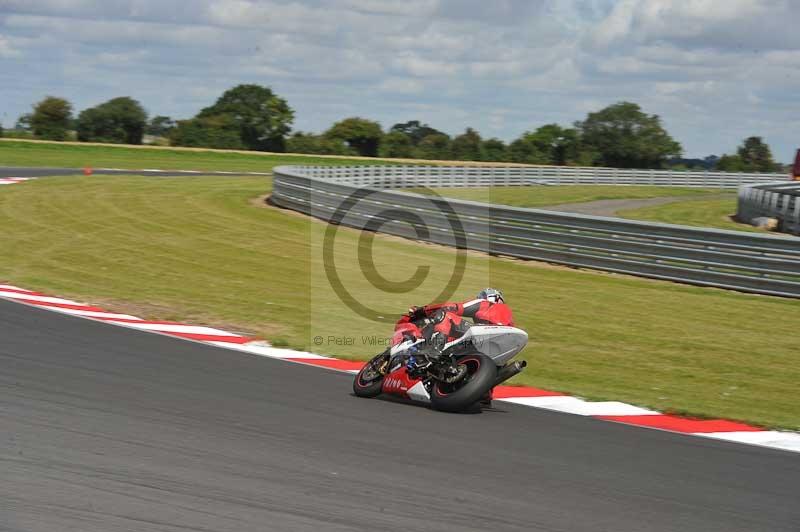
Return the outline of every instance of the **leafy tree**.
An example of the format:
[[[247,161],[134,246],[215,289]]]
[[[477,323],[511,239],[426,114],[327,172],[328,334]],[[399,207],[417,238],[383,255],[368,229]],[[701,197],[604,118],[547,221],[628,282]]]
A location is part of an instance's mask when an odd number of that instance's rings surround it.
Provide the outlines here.
[[[551,164],[556,165],[565,165],[578,159],[579,145],[577,130],[570,128],[563,128],[555,124],[547,124],[537,129],[534,134],[531,140],[543,151],[547,153]]]
[[[246,149],[241,139],[239,125],[228,115],[217,115],[204,118],[196,118],[188,120],[178,121],[176,126],[169,133],[170,144],[174,146],[201,147],[220,149]]]
[[[709,155],[703,159],[704,163],[706,169],[711,169],[715,168],[719,160],[721,158],[715,155]]]
[[[171,129],[173,129],[176,125],[175,121],[167,116],[159,115],[154,117],[149,121],[145,130],[145,133],[149,135],[162,137],[167,136]]]
[[[66,139],[72,114],[72,106],[67,100],[51,96],[47,96],[35,105],[30,120],[30,126],[35,136],[43,139],[60,141]]]
[[[583,161],[580,152],[580,145],[577,130],[569,128],[563,128],[556,124],[547,124],[532,132],[526,132],[520,138],[513,142],[510,148],[512,161],[533,164],[565,165]]]
[[[117,97],[95,107],[84,110],[79,114],[77,122],[77,132],[78,140],[83,141],[134,144],[141,144],[147,120],[147,114],[137,101],[129,97]]]
[[[274,94],[270,88],[252,84],[242,84],[228,90],[211,106],[203,109],[195,118],[204,119],[224,115],[229,117],[221,122],[228,123],[233,122],[239,129],[241,142],[247,149],[263,151],[285,151],[285,137],[289,133],[294,117],[294,112],[285,100]],[[209,124],[214,122],[203,122]]]
[[[452,157],[457,160],[464,160],[475,161],[482,160],[482,139],[476,130],[471,128],[467,128],[464,133],[455,137],[451,144]]]
[[[381,138],[383,135],[380,124],[376,122],[357,117],[351,117],[336,123],[325,133],[325,136],[331,139],[338,139],[345,142],[361,156],[377,156]]]
[[[744,140],[743,144],[737,149],[737,155],[741,158],[743,165],[746,171],[757,172],[769,172],[780,171],[780,165],[776,164],[771,153],[770,147],[758,136],[751,136]]]
[[[736,154],[731,155],[723,154],[716,163],[716,170],[726,172],[741,172],[745,171],[743,162],[740,156]]]
[[[723,154],[716,162],[716,169],[720,171],[737,172],[778,172],[783,171],[783,166],[774,162],[769,146],[763,142],[762,137],[752,136],[744,140],[742,144],[738,147],[736,154]]]
[[[356,155],[356,152],[348,146],[342,140],[328,138],[323,135],[315,135],[311,133],[295,132],[292,136],[287,139],[287,151],[293,153],[317,154],[334,155]]]
[[[32,121],[32,113],[25,113],[19,117],[15,125],[14,129],[21,131],[27,131],[25,132],[31,131],[32,127],[31,123]]]
[[[534,143],[529,140],[524,134],[521,138],[515,140],[509,145],[508,150],[509,160],[516,163],[537,164],[549,164],[550,159],[547,153],[543,151]]]
[[[507,148],[505,144],[501,139],[494,138],[483,141],[482,151],[484,161],[491,161],[502,162],[508,160]]]
[[[715,168],[719,157],[711,155],[704,158],[671,158],[666,161],[666,167],[673,170],[709,170]]]
[[[452,158],[450,147],[451,143],[449,136],[443,133],[436,133],[428,135],[422,139],[414,151],[414,156],[419,159],[446,160]]]
[[[380,147],[379,152],[381,157],[408,158],[412,157],[413,147],[412,141],[410,136],[404,133],[397,131],[392,131],[384,135],[380,143]]]
[[[589,113],[585,121],[576,123],[581,135],[583,144],[598,153],[597,163],[606,166],[626,168],[659,168],[669,157],[680,156],[682,150],[681,145],[670,136],[662,126],[660,118],[656,115],[646,115],[636,103],[620,102],[594,113]]]
[[[412,145],[416,146],[420,143],[422,139],[429,135],[436,134],[442,134],[442,132],[435,129],[426,124],[421,124],[417,119],[403,123],[399,123],[392,126],[389,131],[392,132],[404,133],[409,137]]]

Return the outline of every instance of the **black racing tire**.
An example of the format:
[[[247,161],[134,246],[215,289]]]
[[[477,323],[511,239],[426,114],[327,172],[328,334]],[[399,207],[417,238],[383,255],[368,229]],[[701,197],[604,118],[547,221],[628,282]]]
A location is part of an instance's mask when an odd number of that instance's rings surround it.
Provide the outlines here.
[[[375,373],[374,369],[371,370],[373,363],[382,357],[389,356],[383,353],[372,359],[364,365],[354,379],[353,384],[353,392],[357,397],[372,398],[381,394],[384,375],[378,374],[378,376],[370,378],[370,372]]]
[[[447,412],[458,412],[463,411],[479,401],[493,387],[497,374],[497,366],[491,358],[481,354],[474,354],[464,356],[458,360],[456,364],[468,366],[469,375],[454,386],[435,381],[431,391],[431,405],[434,409]]]

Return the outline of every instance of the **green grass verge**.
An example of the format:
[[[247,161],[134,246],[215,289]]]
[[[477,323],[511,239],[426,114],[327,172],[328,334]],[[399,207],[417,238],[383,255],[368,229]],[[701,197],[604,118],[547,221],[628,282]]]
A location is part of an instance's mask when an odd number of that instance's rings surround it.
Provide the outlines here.
[[[488,202],[513,206],[534,208],[569,203],[579,203],[603,200],[630,199],[641,199],[680,196],[697,196],[717,192],[715,189],[703,189],[684,187],[589,185],[542,186],[535,185],[519,187],[435,188],[431,190],[443,196],[458,199]],[[425,189],[410,189],[414,192],[431,193]]]
[[[288,211],[256,205],[253,199],[269,191],[269,181],[262,178],[187,177],[183,178],[95,177],[46,178],[0,188],[0,280],[148,317],[210,324],[255,333],[282,345],[360,359],[381,350],[370,342],[370,335],[389,336],[391,323],[373,323],[350,312],[328,287],[319,251],[325,224]],[[797,355],[796,331],[800,329],[800,302],[496,258],[469,253],[465,274],[453,298],[471,298],[478,289],[492,284],[504,289],[519,321],[532,338],[523,355],[530,365],[514,382],[568,392],[595,399],[614,399],[659,409],[744,420],[771,426],[800,429],[800,359]],[[334,251],[340,277],[355,299],[384,310],[387,321],[412,304],[424,303],[435,297],[451,276],[455,250],[381,236],[374,237],[373,257],[381,275],[395,281],[406,279],[420,264],[431,267],[427,281],[412,293],[392,294],[376,289],[363,279],[356,253],[366,245],[357,231],[341,228]],[[348,334],[353,340],[328,340]],[[315,335],[324,338],[320,346],[314,344]]]
[[[734,222],[730,218],[737,210],[737,201],[734,194],[730,199],[718,199],[681,201],[663,205],[624,210],[617,212],[620,217],[632,219],[695,226],[765,233],[766,231],[746,224]]]
[[[274,166],[290,164],[303,165],[346,165],[391,164],[384,160],[372,160],[289,155],[280,155],[200,150],[161,149],[146,147],[125,147],[109,145],[104,146],[75,144],[10,141],[0,141],[0,166],[56,167],[79,168],[88,167],[105,167],[135,169],[148,168],[215,171],[270,172]]]
[[[720,197],[719,189],[647,186],[565,185],[559,186],[503,187],[479,188],[438,188],[432,190],[446,197],[533,208],[570,203],[579,203],[603,200],[664,198],[669,197],[687,199],[660,205],[618,210],[616,215],[623,218],[666,223],[764,233],[765,230],[731,221],[730,216],[736,212],[736,193],[730,193],[730,197]],[[431,193],[425,189],[411,189],[416,192]]]

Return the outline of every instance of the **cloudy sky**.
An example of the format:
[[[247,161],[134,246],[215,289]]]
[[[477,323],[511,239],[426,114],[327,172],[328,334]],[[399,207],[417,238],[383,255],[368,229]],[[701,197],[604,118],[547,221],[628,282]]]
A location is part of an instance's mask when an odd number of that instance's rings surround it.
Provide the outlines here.
[[[7,128],[45,94],[67,97],[78,111],[117,96],[133,96],[151,113],[187,119],[236,83],[268,84],[296,110],[295,129],[320,132],[340,118],[358,115],[389,125],[415,118],[454,135],[472,126],[486,136],[510,140],[545,123],[569,124],[615,101],[630,100],[661,116],[669,132],[683,144],[686,157],[732,152],[745,136],[763,135],[779,161],[789,162],[800,143],[800,3],[787,0],[242,0],[0,0],[0,120]]]

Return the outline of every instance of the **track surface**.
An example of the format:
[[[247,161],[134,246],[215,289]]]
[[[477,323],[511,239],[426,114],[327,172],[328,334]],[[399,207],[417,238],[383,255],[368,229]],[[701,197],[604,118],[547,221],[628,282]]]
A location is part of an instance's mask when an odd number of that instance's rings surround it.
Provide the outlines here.
[[[349,394],[351,376],[103,324],[0,300],[0,530],[83,531],[139,530],[542,530],[565,531],[797,531],[800,518],[796,492],[800,482],[800,461],[795,454],[642,429],[508,404],[478,415],[449,415],[390,401],[357,399]]]

